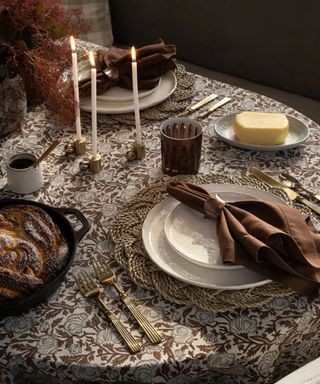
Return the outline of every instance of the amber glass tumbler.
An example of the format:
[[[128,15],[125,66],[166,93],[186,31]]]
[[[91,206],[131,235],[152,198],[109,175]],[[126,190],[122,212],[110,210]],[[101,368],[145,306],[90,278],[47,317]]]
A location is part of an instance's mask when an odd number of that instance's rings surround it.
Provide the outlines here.
[[[161,147],[162,169],[163,173],[173,176],[181,174],[197,174],[199,170],[202,142],[202,128],[199,122],[193,119],[181,117],[182,118],[171,118],[163,122],[160,127],[161,143]]]

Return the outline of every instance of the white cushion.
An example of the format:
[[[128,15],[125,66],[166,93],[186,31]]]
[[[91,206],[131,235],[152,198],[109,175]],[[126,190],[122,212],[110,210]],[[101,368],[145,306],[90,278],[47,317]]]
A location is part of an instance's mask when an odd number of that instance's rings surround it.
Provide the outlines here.
[[[112,46],[113,42],[112,28],[111,21],[110,13],[109,4],[108,0],[62,0],[61,3],[68,8],[80,8],[83,12],[84,17],[90,24],[90,30],[88,33],[80,35],[79,38],[102,46],[108,47]]]
[[[305,365],[276,382],[275,384],[320,384],[320,358],[318,358]]]

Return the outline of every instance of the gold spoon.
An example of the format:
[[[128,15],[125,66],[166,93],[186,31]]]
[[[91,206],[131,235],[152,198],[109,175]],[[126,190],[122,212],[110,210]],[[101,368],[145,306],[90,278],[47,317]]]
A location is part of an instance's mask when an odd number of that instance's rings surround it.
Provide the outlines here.
[[[296,178],[291,175],[284,172],[284,173],[279,174],[279,178],[289,187],[294,188],[299,188],[304,191],[317,200],[320,201],[320,195],[319,195],[312,191],[307,188],[299,182]]]
[[[60,140],[54,140],[41,156],[37,159],[35,161],[33,164],[33,167],[36,168],[40,163],[41,162],[51,153],[60,142]]]

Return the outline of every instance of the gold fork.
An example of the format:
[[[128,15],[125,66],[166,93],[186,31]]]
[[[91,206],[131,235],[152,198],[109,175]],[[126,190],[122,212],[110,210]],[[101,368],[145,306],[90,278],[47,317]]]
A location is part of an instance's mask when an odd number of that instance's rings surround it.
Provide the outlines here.
[[[149,321],[148,321],[128,295],[121,290],[116,283],[117,277],[107,263],[101,258],[92,258],[92,264],[98,279],[102,284],[113,285],[117,291],[120,299],[125,304],[146,334],[152,343],[156,344],[162,342],[162,337]]]
[[[106,306],[102,300],[100,296],[101,290],[91,277],[87,272],[81,272],[74,276],[77,284],[82,295],[87,298],[95,298],[98,306],[102,311],[111,321],[128,346],[130,350],[134,353],[138,352],[142,349],[139,344],[133,336],[126,330],[124,326],[116,316]]]

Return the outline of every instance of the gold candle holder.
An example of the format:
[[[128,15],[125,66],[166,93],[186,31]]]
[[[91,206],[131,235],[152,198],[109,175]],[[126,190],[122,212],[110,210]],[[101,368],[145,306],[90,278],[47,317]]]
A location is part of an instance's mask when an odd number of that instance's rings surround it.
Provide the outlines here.
[[[89,170],[93,173],[99,173],[102,169],[101,159],[101,155],[99,153],[94,157],[94,159],[92,155],[89,155]]]
[[[78,155],[84,155],[86,150],[86,141],[85,137],[82,137],[80,140],[76,139],[71,143],[67,143],[65,146],[65,154],[68,158],[69,156],[72,157]]]
[[[132,148],[126,153],[126,157],[127,161],[140,160],[144,158],[145,156],[145,146],[144,142],[141,142],[140,144],[135,141]]]
[[[82,160],[79,164],[79,166],[80,170],[84,172],[89,170],[89,160],[87,159]]]
[[[74,144],[72,143],[67,143],[65,146],[65,155],[68,157],[73,157],[75,154]]]
[[[86,150],[86,138],[82,136],[80,140],[78,139],[74,140],[74,149],[76,154],[79,155],[84,155]]]

